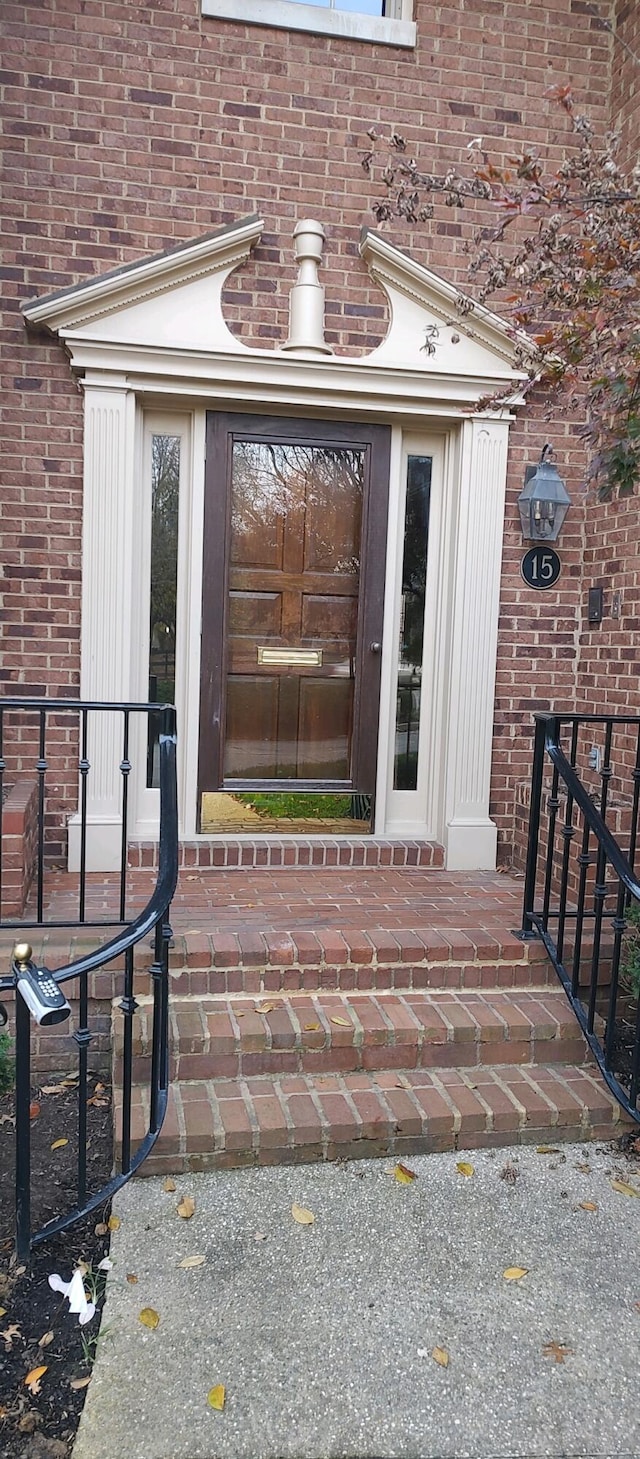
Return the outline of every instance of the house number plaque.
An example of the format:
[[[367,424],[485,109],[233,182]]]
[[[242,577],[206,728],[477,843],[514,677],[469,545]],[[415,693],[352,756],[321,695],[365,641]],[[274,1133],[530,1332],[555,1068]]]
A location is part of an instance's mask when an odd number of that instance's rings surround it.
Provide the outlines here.
[[[559,579],[561,568],[561,561],[556,551],[544,544],[540,544],[528,550],[524,555],[521,561],[521,574],[526,584],[535,589],[545,589],[553,587]]]

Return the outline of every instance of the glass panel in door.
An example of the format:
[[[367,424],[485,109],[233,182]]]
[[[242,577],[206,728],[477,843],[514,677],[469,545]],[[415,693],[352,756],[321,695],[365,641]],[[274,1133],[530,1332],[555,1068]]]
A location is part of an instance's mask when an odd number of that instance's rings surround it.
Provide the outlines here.
[[[236,439],[233,443],[229,564],[226,614],[227,632],[225,733],[223,759],[224,782],[285,780],[321,784],[350,782],[351,772],[365,449]]]

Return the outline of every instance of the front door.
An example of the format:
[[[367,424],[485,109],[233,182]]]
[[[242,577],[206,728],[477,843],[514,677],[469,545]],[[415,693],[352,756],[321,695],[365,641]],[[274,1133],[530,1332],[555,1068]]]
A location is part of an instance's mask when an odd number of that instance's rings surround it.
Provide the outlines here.
[[[390,435],[388,427],[332,425],[323,422],[212,413],[207,417],[199,793],[220,790],[345,790],[373,797],[375,785],[381,658]]]

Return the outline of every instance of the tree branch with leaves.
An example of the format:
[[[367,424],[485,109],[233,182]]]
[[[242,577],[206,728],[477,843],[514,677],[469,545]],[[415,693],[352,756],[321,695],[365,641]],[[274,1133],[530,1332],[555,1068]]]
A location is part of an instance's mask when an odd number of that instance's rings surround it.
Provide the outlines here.
[[[386,143],[371,129],[363,169],[383,184],[384,195],[373,207],[379,224],[398,217],[413,225],[429,222],[439,203],[454,210],[479,209],[466,247],[481,303],[498,294],[515,332],[525,330],[534,345],[528,390],[537,384],[546,390],[553,405],[569,406],[583,420],[578,430],[587,451],[587,481],[602,497],[633,492],[640,482],[640,163],[628,167],[620,160],[618,137],[612,132],[599,139],[588,119],[576,111],[571,87],[563,84],[547,94],[562,107],[569,121],[572,143],[562,164],[555,169],[533,149],[515,148],[503,162],[490,155],[479,136],[468,145],[469,173],[451,169],[442,175],[428,172],[408,152],[406,141],[395,131]]]

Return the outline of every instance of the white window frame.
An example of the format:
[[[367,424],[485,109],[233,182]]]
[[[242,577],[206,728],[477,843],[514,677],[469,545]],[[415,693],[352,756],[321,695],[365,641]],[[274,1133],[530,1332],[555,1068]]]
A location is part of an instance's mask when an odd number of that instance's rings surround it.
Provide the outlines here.
[[[416,47],[417,30],[412,13],[412,0],[394,0],[394,15],[381,17],[288,0],[202,0],[202,15],[206,17],[323,35],[330,35],[351,40],[409,48]]]

